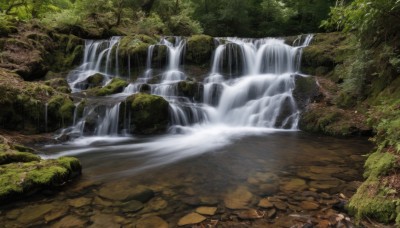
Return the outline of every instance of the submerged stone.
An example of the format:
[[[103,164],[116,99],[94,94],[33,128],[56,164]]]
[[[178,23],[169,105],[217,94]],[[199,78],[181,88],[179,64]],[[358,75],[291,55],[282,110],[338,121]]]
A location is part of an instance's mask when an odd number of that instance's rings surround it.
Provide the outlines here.
[[[197,213],[204,215],[214,215],[216,213],[217,209],[216,207],[198,207],[196,210]]]
[[[55,205],[56,204],[40,204],[42,205],[38,205],[28,206],[21,210],[20,216],[18,218],[18,222],[22,223],[23,224],[31,224],[38,221],[43,219],[44,215],[54,209]]]
[[[230,209],[246,209],[251,200],[253,196],[252,193],[249,192],[247,188],[243,186],[239,186],[239,187],[234,190],[234,191],[227,194],[224,199],[225,206]]]
[[[207,219],[203,216],[197,213],[193,213],[195,212],[188,214],[181,218],[178,222],[178,226],[182,226],[189,225],[197,224]]]
[[[133,186],[132,187],[131,183],[124,181],[126,182],[118,182],[116,183],[112,182],[105,185],[99,190],[98,195],[106,199],[118,201],[136,200],[142,202],[142,203],[146,202],[154,196],[154,192],[146,187],[141,185]]]
[[[60,228],[85,227],[85,225],[89,222],[75,215],[69,215],[59,220],[61,221],[56,222],[52,227],[56,228]]]
[[[169,228],[168,223],[161,218],[157,216],[152,216],[148,217],[142,218],[136,223],[136,228]]]
[[[261,199],[259,203],[258,204],[259,207],[266,208],[272,208],[275,206],[267,199]]]
[[[238,217],[242,219],[259,219],[263,217],[264,215],[265,214],[254,209],[248,209],[250,210],[241,211],[238,213]]]

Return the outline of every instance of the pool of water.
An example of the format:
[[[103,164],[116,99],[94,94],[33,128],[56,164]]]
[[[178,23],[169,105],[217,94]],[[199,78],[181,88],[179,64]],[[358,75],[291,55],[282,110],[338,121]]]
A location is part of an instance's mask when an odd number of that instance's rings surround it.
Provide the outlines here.
[[[71,155],[79,158],[84,168],[82,177],[58,191],[46,191],[28,199],[1,208],[0,223],[5,227],[163,227],[189,226],[206,227],[287,227],[309,225],[352,225],[352,218],[342,210],[344,204],[354,193],[362,178],[363,157],[372,149],[366,138],[344,139],[307,134],[302,132],[263,132],[251,135],[235,134],[231,137],[218,137],[219,133],[204,133],[207,137],[197,137],[197,142],[192,142],[193,138],[182,135],[149,137],[151,138],[86,139],[72,144],[43,147],[44,157]]]

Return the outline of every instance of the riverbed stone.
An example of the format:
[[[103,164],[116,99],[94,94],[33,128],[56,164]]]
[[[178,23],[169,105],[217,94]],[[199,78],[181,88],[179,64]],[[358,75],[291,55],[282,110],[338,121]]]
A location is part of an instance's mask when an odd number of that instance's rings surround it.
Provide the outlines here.
[[[146,202],[154,196],[154,192],[148,188],[142,185],[140,185],[132,186],[128,181],[124,181],[122,182],[118,182],[116,183],[112,182],[105,185],[99,190],[98,195],[106,199],[118,201],[136,200],[142,202],[142,203]]]
[[[21,210],[17,209],[14,209],[6,213],[6,218],[12,220],[14,220],[21,214]]]
[[[68,203],[70,206],[78,208],[81,207],[91,204],[92,200],[92,199],[84,197],[79,197],[81,198],[72,199],[68,200]]]
[[[305,180],[298,178],[294,178],[296,179],[291,179],[282,183],[281,184],[280,189],[285,192],[294,191],[301,191],[307,188],[307,186]]]
[[[44,215],[54,209],[55,205],[50,203],[46,204],[44,204],[28,206],[22,209],[21,212],[20,216],[18,217],[18,221],[23,224],[31,224],[42,219]]]
[[[277,202],[273,202],[274,207],[275,207],[280,210],[285,211],[287,208],[287,204],[281,201],[275,201]]]
[[[318,181],[312,181],[309,183],[310,187],[312,187],[321,190],[326,190],[334,188],[339,186],[343,182],[338,179],[334,178],[330,180]]]
[[[215,214],[217,210],[217,208],[215,207],[198,207],[196,210],[197,213],[204,215],[211,215],[211,216]]]
[[[267,184],[263,184],[259,185],[259,188],[262,194],[263,195],[265,196],[272,195],[278,192],[279,188],[279,185],[275,183],[265,183]]]
[[[313,201],[302,201],[299,205],[302,209],[307,210],[315,210],[319,208],[319,204]]]
[[[164,209],[168,206],[168,202],[165,200],[161,198],[152,198],[147,204],[147,208],[152,211],[159,211]]]
[[[115,221],[115,217],[114,215],[99,213],[97,213],[89,218],[92,223],[89,227],[98,228],[96,227],[103,228],[119,228],[122,226]]]
[[[145,217],[140,219],[136,224],[135,228],[168,228],[168,223],[164,220],[161,218],[157,216],[148,216],[150,217]]]
[[[263,217],[264,215],[265,214],[254,209],[249,209],[247,210],[241,211],[238,213],[238,217],[242,219],[259,219]]]
[[[52,210],[44,216],[44,221],[45,219],[46,223],[56,220],[66,215],[69,209],[69,207],[64,205],[62,207],[60,204],[60,206]]]
[[[191,213],[190,213],[181,218],[178,222],[178,226],[182,226],[189,225],[197,224],[207,219],[203,216],[197,213],[193,212]]]
[[[267,199],[261,199],[259,203],[258,204],[259,207],[266,208],[272,208],[275,206]]]
[[[128,213],[131,212],[136,212],[142,210],[144,206],[142,202],[136,200],[133,200],[126,202],[121,205],[122,209],[122,212]]]
[[[89,222],[75,215],[69,215],[59,220],[61,221],[56,222],[52,227],[56,228],[60,228],[79,227],[85,227],[85,225]]]
[[[226,207],[230,209],[246,209],[251,200],[253,196],[248,190],[247,187],[243,186],[239,186],[232,192],[230,192],[225,196],[224,201]]]
[[[267,215],[268,218],[272,218],[275,217],[277,212],[275,208],[271,208],[273,209],[268,210]]]

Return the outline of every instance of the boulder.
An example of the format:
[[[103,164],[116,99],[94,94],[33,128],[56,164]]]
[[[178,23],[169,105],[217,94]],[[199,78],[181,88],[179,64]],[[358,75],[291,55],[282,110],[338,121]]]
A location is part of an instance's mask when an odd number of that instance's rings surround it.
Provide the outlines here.
[[[118,77],[114,78],[107,84],[103,87],[98,87],[88,90],[88,94],[90,95],[101,96],[105,96],[114,94],[122,92],[126,86],[128,86],[129,83],[125,80],[121,78],[116,78]],[[93,81],[95,81],[95,78],[92,78]]]
[[[131,133],[147,134],[158,133],[162,132],[166,130],[168,126],[169,114],[169,103],[163,98],[159,96],[143,93],[139,93],[131,96],[126,99],[126,102],[123,102],[122,105],[126,105],[126,113],[129,113],[131,120],[131,126],[128,128],[131,129]],[[125,112],[125,107],[120,109]]]
[[[194,35],[190,37],[189,37],[187,41],[187,43],[185,59],[188,63],[197,64],[210,64],[211,59],[212,57],[212,53],[215,47],[214,41],[213,37],[206,35]]]

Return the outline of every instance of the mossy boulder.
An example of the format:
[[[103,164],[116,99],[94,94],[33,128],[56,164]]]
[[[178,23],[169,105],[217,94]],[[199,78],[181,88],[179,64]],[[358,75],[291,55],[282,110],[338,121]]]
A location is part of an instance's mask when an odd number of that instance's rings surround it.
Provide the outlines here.
[[[38,191],[51,188],[55,188],[63,185],[75,177],[81,174],[81,167],[80,163],[77,159],[69,157],[63,157],[55,160],[39,160],[6,164],[0,165],[0,202],[3,203],[32,194]]]
[[[189,37],[187,41],[185,60],[189,62],[189,63],[198,64],[209,64],[211,60],[212,56],[212,53],[214,49],[214,41],[212,37],[207,35],[194,35],[190,37]]]
[[[48,122],[49,128],[54,128],[55,126],[57,130],[57,128],[69,126],[71,124],[72,124],[75,107],[75,106],[72,100],[69,96],[61,94],[52,97],[48,102],[48,109],[47,107],[48,113]]]
[[[113,78],[108,84],[103,87],[91,88],[93,89],[88,90],[88,94],[98,96],[105,96],[114,94],[122,92],[126,86],[128,86],[129,83],[125,80],[121,78]]]
[[[194,81],[190,81],[186,80],[187,81],[180,81],[177,85],[178,94],[179,96],[183,96],[195,101],[200,102],[203,100],[203,95],[204,87],[202,83],[199,83]]]
[[[78,89],[84,90],[99,87],[103,86],[104,82],[105,84],[106,76],[100,73],[96,73],[88,77],[87,78],[87,79],[75,84],[75,88],[80,88]]]
[[[139,93],[131,96],[126,99],[126,102],[122,103],[126,106],[127,113],[130,113],[131,120],[131,124],[130,128],[132,133],[147,134],[151,134],[163,132],[167,129],[168,125],[169,117],[169,103],[163,98],[159,96],[143,93]],[[125,108],[121,108],[121,110],[125,110]]]
[[[302,64],[302,71],[308,74],[315,75],[326,75],[333,76],[333,69],[338,65],[344,62],[345,59],[351,55],[354,51],[355,46],[352,44],[352,40],[348,38],[345,34],[337,32],[338,33],[320,33],[315,35],[312,41],[309,46],[303,49]]]
[[[68,83],[66,79],[62,78],[53,78],[55,79],[46,80],[44,84],[49,86],[56,90],[61,92],[64,93],[71,93],[71,90]]]

